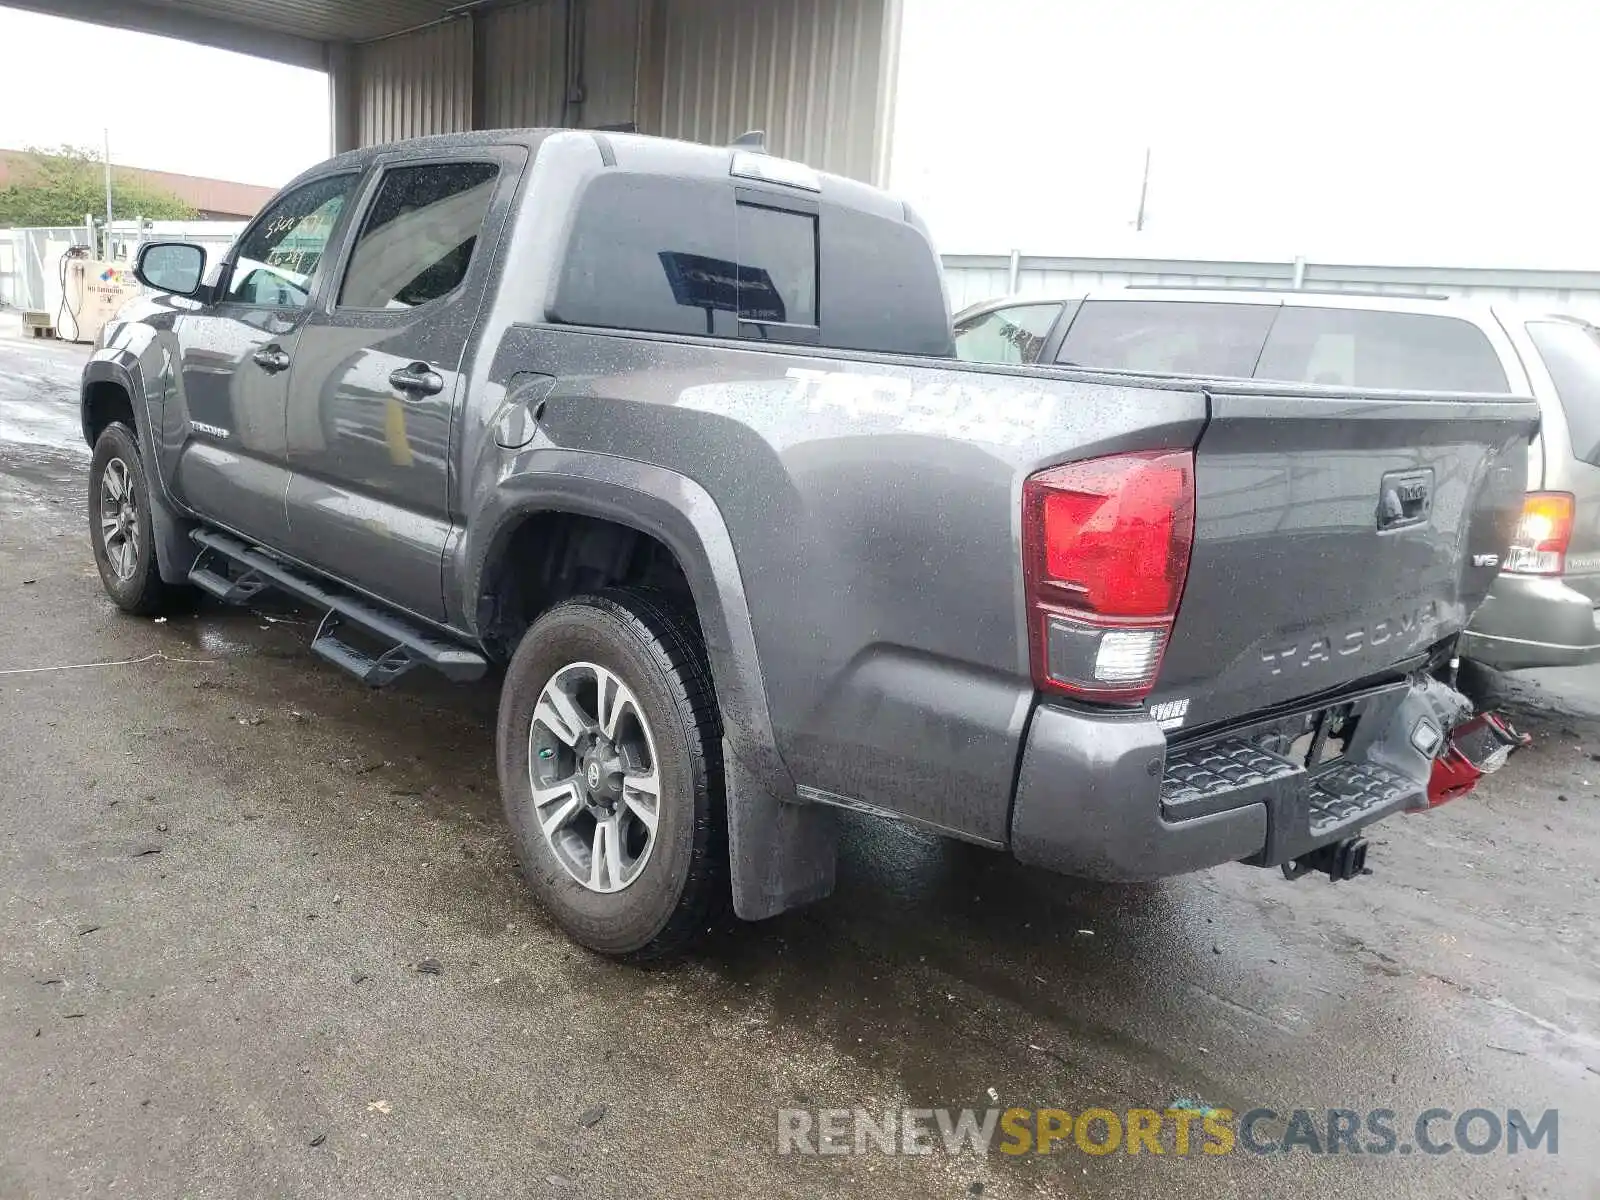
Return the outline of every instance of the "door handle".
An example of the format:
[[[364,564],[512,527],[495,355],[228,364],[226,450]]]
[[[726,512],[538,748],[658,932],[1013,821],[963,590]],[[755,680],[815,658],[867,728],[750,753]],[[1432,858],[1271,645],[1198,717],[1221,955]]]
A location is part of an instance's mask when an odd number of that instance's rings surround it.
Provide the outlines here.
[[[269,373],[277,373],[288,369],[291,364],[290,356],[280,347],[275,344],[270,344],[255,351],[252,356],[252,360],[260,367]]]
[[[419,396],[436,395],[444,389],[443,378],[425,362],[414,362],[405,368],[392,371],[388,380],[395,389]]]

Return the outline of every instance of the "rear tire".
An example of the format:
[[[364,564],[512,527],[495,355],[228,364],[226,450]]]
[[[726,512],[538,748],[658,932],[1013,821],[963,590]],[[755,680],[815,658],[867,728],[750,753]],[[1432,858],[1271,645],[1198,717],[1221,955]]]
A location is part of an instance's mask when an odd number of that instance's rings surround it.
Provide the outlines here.
[[[192,604],[193,589],[165,584],[160,577],[152,523],[149,485],[134,432],[126,425],[119,422],[108,425],[96,441],[90,467],[88,504],[91,545],[102,582],[109,597],[123,611],[137,615],[156,615]]]
[[[700,636],[692,619],[656,592],[618,590],[566,600],[541,616],[525,633],[507,671],[498,713],[497,763],[503,800],[519,861],[533,890],[569,937],[598,953],[634,962],[682,951],[723,915],[730,897],[722,775],[720,718]]]

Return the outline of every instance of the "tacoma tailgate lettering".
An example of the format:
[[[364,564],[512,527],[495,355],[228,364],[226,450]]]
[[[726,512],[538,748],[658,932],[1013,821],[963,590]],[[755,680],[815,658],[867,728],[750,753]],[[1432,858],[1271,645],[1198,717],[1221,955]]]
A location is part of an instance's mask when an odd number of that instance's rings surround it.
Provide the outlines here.
[[[1339,657],[1348,657],[1369,648],[1385,645],[1396,637],[1407,638],[1438,625],[1438,605],[1431,600],[1417,609],[1376,623],[1370,627],[1353,630],[1338,638]],[[1333,638],[1317,637],[1310,642],[1302,656],[1299,643],[1262,651],[1261,659],[1273,676],[1281,675],[1286,668],[1308,668],[1319,663],[1326,664],[1332,661]]]

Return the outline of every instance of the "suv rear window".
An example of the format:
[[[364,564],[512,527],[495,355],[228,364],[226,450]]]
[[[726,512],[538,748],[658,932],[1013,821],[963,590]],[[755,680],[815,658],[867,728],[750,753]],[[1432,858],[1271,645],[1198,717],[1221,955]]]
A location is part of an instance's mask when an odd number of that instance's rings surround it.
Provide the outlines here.
[[[1527,323],[1527,331],[1551,376],[1565,414],[1574,456],[1588,463],[1600,465],[1600,343],[1593,328],[1564,322],[1536,321]]]
[[[1509,385],[1500,361],[1484,332],[1468,321],[1449,316],[1367,310],[1286,306],[1280,311],[1254,374],[1259,379],[1359,388],[1505,393]]]
[[[1055,360],[1064,365],[1155,373],[1249,378],[1277,308],[1271,305],[1149,301],[1098,300],[1084,302]]]

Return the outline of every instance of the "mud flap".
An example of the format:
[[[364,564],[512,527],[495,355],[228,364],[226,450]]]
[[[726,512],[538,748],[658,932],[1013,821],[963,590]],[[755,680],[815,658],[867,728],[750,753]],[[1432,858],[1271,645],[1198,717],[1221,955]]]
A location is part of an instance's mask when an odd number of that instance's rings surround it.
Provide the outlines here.
[[[722,740],[729,838],[730,868],[734,908],[737,917],[749,921],[763,920],[828,896],[834,890],[837,854],[837,819],[835,811],[827,806],[786,801],[769,792],[740,763],[727,739]]]
[[[190,573],[200,550],[189,538],[197,523],[177,515],[163,494],[164,485],[159,478],[154,446],[149,435],[148,421],[138,422],[137,432],[146,478],[146,487],[150,511],[152,542],[156,554],[158,570],[162,582],[171,585],[187,585]]]

